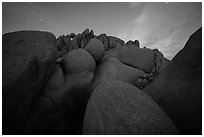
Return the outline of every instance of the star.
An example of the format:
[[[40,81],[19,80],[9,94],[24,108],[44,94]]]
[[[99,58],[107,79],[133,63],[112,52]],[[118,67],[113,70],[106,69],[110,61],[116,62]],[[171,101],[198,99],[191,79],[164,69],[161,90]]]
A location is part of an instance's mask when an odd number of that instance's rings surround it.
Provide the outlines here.
[[[40,19],[41,23],[43,20],[41,17]]]

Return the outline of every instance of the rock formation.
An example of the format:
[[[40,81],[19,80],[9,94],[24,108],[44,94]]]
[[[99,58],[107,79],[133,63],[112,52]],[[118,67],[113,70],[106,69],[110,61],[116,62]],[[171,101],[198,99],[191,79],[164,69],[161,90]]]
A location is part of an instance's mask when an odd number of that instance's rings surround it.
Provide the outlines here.
[[[31,111],[32,105],[35,101],[50,77],[54,70],[55,66],[55,62],[57,58],[57,53],[56,40],[54,35],[50,33],[46,32],[30,31],[22,31],[10,33],[3,35],[2,40],[2,51],[3,55],[2,62],[3,65],[2,70],[2,107],[3,129],[3,133],[16,134],[24,134],[24,127],[28,125],[29,114]]]
[[[108,81],[110,82],[105,82],[99,85],[94,91],[91,96],[88,103],[84,120],[83,133],[86,134],[90,134],[95,135],[99,134],[118,135],[123,134],[121,135],[129,134],[133,135],[161,134],[179,134],[175,126],[171,120],[165,112],[154,102],[152,98],[148,96],[142,91],[132,85],[125,82],[117,81]]]
[[[174,122],[181,133],[182,134],[201,134],[202,128],[202,69],[202,29],[200,28],[191,36],[182,50],[178,52],[176,56],[171,60],[163,71],[156,77],[154,81],[145,87],[143,91],[145,92],[155,100],[161,108],[163,108],[165,112],[167,112],[170,117]]]
[[[117,37],[109,36],[105,34],[95,35],[93,30],[86,29],[81,33],[77,34],[73,33],[68,33],[68,35],[61,35],[56,39],[52,33],[36,31],[23,31],[8,33],[3,35],[2,50],[3,56],[2,60],[3,64],[2,69],[2,124],[3,134],[201,134],[202,121],[201,92],[201,81],[202,67],[201,58],[202,54],[201,49],[201,29],[191,36],[184,48],[170,61],[157,49],[141,48],[138,40],[125,42]]]

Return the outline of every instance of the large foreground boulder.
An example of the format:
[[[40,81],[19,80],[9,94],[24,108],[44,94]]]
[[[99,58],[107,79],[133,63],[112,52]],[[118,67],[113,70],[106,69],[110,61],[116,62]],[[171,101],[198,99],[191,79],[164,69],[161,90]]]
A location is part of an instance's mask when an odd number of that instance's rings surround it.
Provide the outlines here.
[[[101,84],[95,89],[91,96],[87,105],[84,121],[83,130],[83,134],[93,134],[97,135],[102,134],[102,135],[109,134],[109,135],[124,134],[130,135],[133,134],[137,135],[138,134],[178,134],[177,130],[173,123],[166,113],[155,103],[153,99],[137,88],[129,84],[124,82],[114,81],[110,81]]]
[[[94,76],[93,72],[85,71],[80,72],[76,73],[68,73],[64,74],[63,71],[64,68],[59,67],[61,66],[56,66],[55,71],[43,90],[35,104],[33,110],[33,115],[31,119],[32,120],[28,128],[29,134],[52,134],[50,135],[56,134],[60,135],[75,134],[81,134],[83,122],[83,119],[87,102],[89,97],[86,91],[90,85],[91,81],[93,80]]]
[[[89,97],[86,91],[90,85],[93,80],[94,76],[95,64],[95,60],[89,52],[84,49],[76,49],[64,55],[61,64],[57,65],[53,74],[45,86],[43,92],[39,94],[39,98],[36,102],[33,109],[34,115],[33,121],[30,126],[31,133],[38,134],[80,134],[82,129],[82,125],[85,110],[87,101]]]
[[[2,36],[2,54],[3,52],[2,61],[2,87],[2,108],[3,130],[3,134],[22,134],[28,121],[29,114],[33,103],[36,99],[39,94],[52,73],[55,67],[55,65],[57,54],[56,37],[52,34],[47,32],[31,31],[20,31],[18,32],[8,33]]]
[[[174,122],[178,128],[181,134],[202,134],[202,28],[201,28],[193,34],[189,39],[183,49],[176,54],[176,55],[154,81],[144,88],[144,91],[152,97],[159,105],[162,108],[167,112],[170,117]]]

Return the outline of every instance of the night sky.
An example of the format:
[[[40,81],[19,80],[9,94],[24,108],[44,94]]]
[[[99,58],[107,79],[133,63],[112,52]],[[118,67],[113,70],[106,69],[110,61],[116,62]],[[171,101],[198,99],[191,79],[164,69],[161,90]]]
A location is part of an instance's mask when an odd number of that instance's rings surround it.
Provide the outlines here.
[[[182,49],[190,35],[202,26],[202,3],[164,3],[125,3],[127,2],[119,3],[71,3],[37,3],[33,2],[27,3],[4,3],[2,5],[2,26],[3,34],[9,32],[20,30],[37,30],[50,31],[56,36],[69,34],[71,32],[80,33],[87,28],[93,29],[96,35],[103,33],[121,38],[126,42],[129,40],[139,40],[141,47],[147,47],[152,49],[157,48],[163,53],[166,58],[172,59],[179,50]]]

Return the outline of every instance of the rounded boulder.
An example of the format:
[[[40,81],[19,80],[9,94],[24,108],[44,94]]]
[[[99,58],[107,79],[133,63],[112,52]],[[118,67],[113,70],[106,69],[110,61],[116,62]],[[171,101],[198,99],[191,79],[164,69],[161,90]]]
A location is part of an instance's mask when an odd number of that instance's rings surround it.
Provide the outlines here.
[[[155,103],[153,99],[137,88],[129,84],[124,82],[114,81],[110,81],[101,84],[95,89],[90,98],[88,103],[84,119],[83,130],[83,134],[112,135],[129,135],[133,134],[137,135],[142,134],[148,135],[153,134],[153,135],[164,134],[162,135],[171,134],[179,134],[174,124],[165,112]]]
[[[70,73],[68,72],[75,73],[76,73],[84,71],[88,71],[93,72],[95,69],[96,64],[94,59],[89,52],[84,49],[77,49],[75,50],[74,50],[68,53],[64,56],[62,60],[64,71],[66,73]]]
[[[103,43],[99,40],[95,38],[94,38],[90,40],[87,45],[85,49],[92,55],[96,62],[100,62],[101,60],[104,56],[105,55],[105,51]]]

